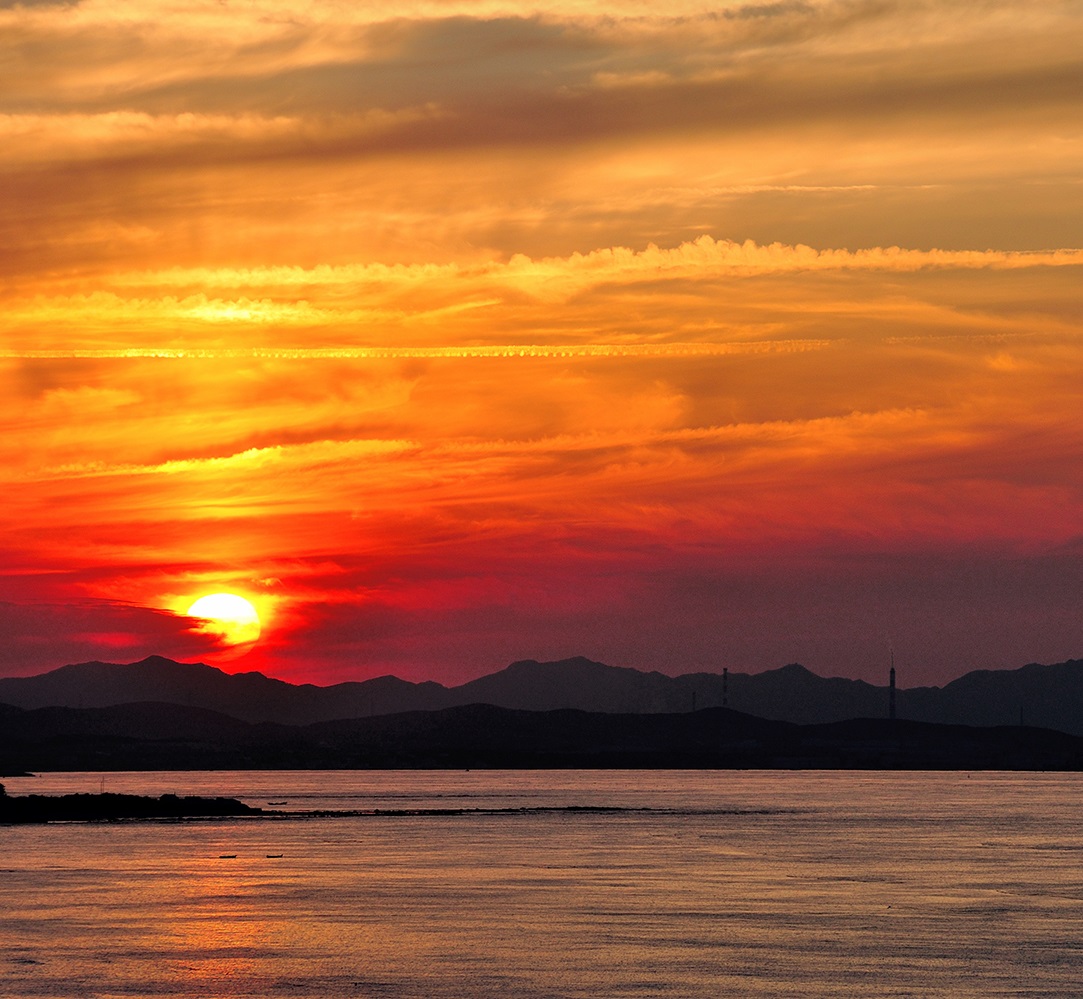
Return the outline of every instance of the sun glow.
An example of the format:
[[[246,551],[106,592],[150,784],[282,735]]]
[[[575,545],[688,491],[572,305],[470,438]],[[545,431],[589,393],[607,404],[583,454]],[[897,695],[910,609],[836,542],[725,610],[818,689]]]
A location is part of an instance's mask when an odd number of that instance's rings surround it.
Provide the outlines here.
[[[195,630],[213,637],[224,646],[231,648],[250,645],[257,641],[261,632],[260,620],[256,609],[248,600],[234,594],[224,593],[215,593],[202,596],[193,602],[186,611],[186,615],[201,622]]]
[[[768,670],[788,662],[881,684],[887,635],[912,684],[941,685],[967,667],[1065,661],[1080,656],[1079,554],[1083,547],[1083,309],[1083,120],[1076,101],[1083,34],[1079,0],[968,2],[621,0],[392,0],[388,4],[257,0],[0,0],[0,677],[156,654],[322,684],[386,675],[458,685],[524,655],[553,660],[575,655],[652,671]]]

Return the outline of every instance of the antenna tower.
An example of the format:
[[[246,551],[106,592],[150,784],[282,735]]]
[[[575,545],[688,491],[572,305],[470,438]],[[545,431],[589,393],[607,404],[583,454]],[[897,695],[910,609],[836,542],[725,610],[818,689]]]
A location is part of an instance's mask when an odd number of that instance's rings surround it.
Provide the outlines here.
[[[896,673],[894,665],[894,653],[891,649],[890,658],[889,687],[889,718],[894,721],[896,717]]]

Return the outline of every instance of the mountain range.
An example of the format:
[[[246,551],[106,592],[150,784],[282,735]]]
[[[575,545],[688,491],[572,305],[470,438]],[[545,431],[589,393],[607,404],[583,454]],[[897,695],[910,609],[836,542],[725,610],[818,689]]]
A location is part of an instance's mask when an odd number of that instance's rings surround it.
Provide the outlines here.
[[[580,657],[553,662],[522,661],[462,685],[449,687],[431,681],[414,683],[391,676],[324,686],[291,684],[256,672],[228,674],[210,666],[152,657],[130,664],[92,662],[69,665],[37,676],[0,679],[0,703],[22,708],[103,708],[147,701],[212,711],[244,722],[302,726],[316,723],[485,704],[520,711],[546,712],[565,709],[608,714],[679,714],[722,706],[757,718],[809,725],[888,716],[889,688],[844,678],[823,678],[796,664],[757,674],[696,673],[674,676],[610,666]],[[901,720],[972,726],[1029,726],[1083,735],[1083,659],[1051,665],[1030,664],[1014,670],[974,670],[942,687],[919,687],[896,690],[896,716]]]
[[[303,726],[245,722],[203,709],[151,702],[96,708],[18,708],[0,704],[0,776],[47,770],[67,771],[265,769],[464,769],[567,768],[798,769],[1083,770],[1083,737],[1031,727],[974,727],[882,719],[861,719],[807,726],[758,718],[717,706],[686,713],[621,714],[573,710],[524,711],[481,704],[316,723]]]

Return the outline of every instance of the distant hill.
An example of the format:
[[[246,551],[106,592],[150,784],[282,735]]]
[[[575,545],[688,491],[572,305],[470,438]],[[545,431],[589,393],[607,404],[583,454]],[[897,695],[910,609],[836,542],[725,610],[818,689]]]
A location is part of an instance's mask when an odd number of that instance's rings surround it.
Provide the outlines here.
[[[363,717],[407,710],[427,710],[447,706],[447,688],[435,683],[412,683],[390,676],[324,687],[309,684],[295,685],[254,672],[230,674],[203,664],[186,664],[155,656],[130,664],[92,662],[70,665],[38,676],[0,679],[0,702],[26,708],[52,707],[94,708],[150,701],[202,708],[251,722],[266,721],[294,724],[348,717]]]
[[[575,710],[602,713],[641,714],[686,713],[695,709],[723,706],[723,676],[711,672],[673,676],[605,665],[582,657],[547,663],[526,660],[454,688],[431,682],[413,683],[390,676],[328,686],[294,685],[256,673],[226,674],[212,667],[152,657],[133,664],[87,663],[71,665],[34,677],[0,679],[0,702],[28,709],[48,707],[98,708],[138,702],[161,702],[213,711],[244,721],[292,725],[420,711],[431,711],[477,703],[527,711]],[[899,719],[978,726],[1027,725],[1083,735],[1083,659],[1052,665],[1031,664],[1015,670],[972,672],[942,687],[899,688],[896,700]],[[887,716],[888,689],[858,680],[820,677],[798,664],[756,674],[729,673],[726,689],[726,707],[761,718],[808,725]]]
[[[758,718],[721,707],[682,714],[591,713],[571,709],[531,712],[479,704],[295,726],[248,723],[196,708],[146,703],[87,709],[0,707],[0,774],[44,770],[303,769],[364,768],[749,768],[1083,770],[1083,738],[1041,729],[1014,727],[983,728],[881,719],[862,719],[808,726]]]

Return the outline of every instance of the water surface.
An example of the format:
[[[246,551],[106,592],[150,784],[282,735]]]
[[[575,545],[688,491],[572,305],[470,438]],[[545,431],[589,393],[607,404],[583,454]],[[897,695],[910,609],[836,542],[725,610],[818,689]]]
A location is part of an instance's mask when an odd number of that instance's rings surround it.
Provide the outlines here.
[[[0,828],[0,979],[4,996],[23,997],[444,997],[690,997],[1077,996],[1083,992],[1083,840],[1079,774],[900,774],[781,772],[378,772],[108,773],[104,788],[116,792],[232,795],[258,806],[285,800],[284,811],[333,808],[422,812],[314,819],[78,824]],[[56,774],[4,781],[10,793],[99,791],[99,774]]]

